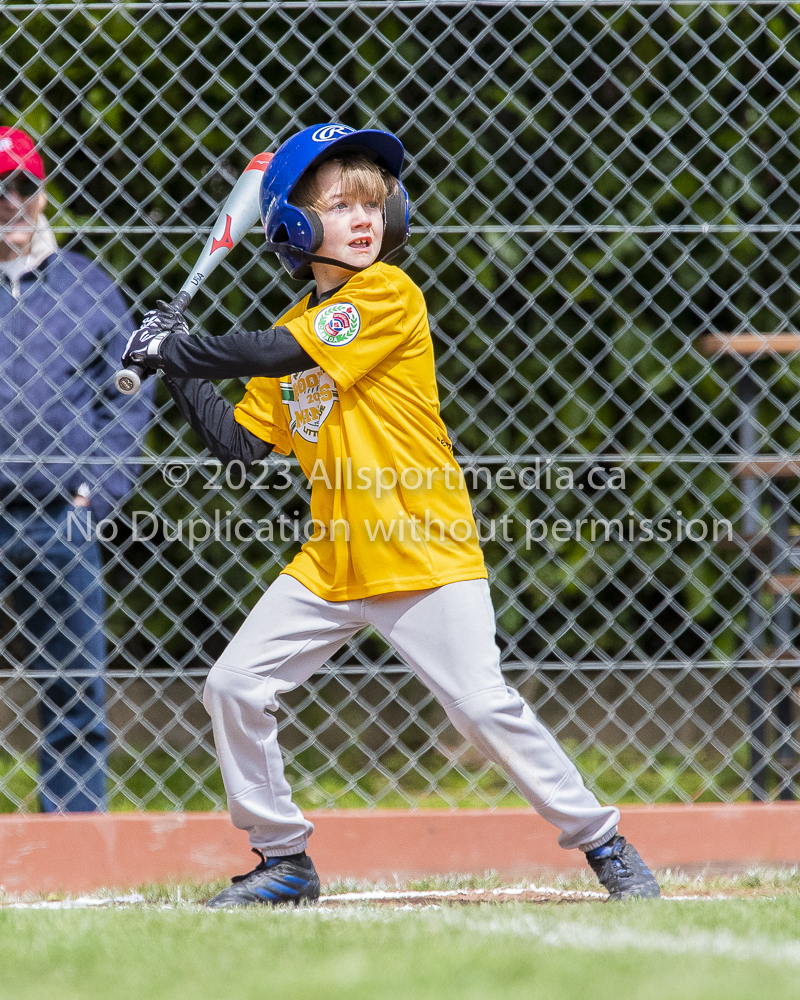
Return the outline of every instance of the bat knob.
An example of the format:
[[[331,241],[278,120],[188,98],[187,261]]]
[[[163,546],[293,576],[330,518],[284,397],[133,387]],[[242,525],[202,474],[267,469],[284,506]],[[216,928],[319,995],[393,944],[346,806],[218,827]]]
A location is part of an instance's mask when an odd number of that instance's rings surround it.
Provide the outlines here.
[[[145,374],[144,369],[137,365],[133,364],[129,367],[118,371],[115,376],[115,384],[117,389],[121,394],[128,395],[134,395],[139,392]]]

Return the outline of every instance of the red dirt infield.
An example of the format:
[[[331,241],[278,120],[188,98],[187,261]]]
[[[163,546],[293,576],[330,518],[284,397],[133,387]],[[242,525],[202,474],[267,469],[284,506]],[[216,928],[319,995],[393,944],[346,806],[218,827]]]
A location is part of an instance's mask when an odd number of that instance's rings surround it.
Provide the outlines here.
[[[226,813],[148,813],[130,813],[50,815],[14,814],[0,817],[0,885],[6,892],[86,892],[106,887],[129,887],[184,878],[209,880],[246,871],[253,865],[246,834],[233,828]],[[557,831],[530,810],[500,809],[444,811],[346,810],[308,813],[316,828],[308,849],[325,881],[338,877],[370,879],[495,871],[507,878],[584,868],[581,852],[560,850],[556,842]],[[800,803],[623,806],[620,829],[653,867],[740,869],[752,864],[771,865],[800,863]]]

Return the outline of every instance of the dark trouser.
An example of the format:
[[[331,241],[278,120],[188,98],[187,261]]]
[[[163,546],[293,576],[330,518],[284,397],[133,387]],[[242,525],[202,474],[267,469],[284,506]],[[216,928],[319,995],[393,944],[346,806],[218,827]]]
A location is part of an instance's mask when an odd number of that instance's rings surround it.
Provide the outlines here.
[[[11,596],[12,608],[29,651],[24,664],[41,693],[39,706],[41,733],[39,752],[42,786],[41,807],[44,812],[85,812],[105,809],[107,738],[104,703],[105,638],[103,632],[104,596],[102,587],[99,547],[93,536],[86,541],[87,511],[64,501],[37,510],[33,505],[19,504],[0,510],[0,599]]]

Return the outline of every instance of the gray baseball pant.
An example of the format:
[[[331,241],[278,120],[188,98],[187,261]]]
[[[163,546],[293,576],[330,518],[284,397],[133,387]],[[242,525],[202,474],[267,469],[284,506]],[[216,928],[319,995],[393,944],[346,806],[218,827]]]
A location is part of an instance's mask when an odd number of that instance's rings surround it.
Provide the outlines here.
[[[505,771],[538,813],[561,830],[558,842],[564,848],[590,849],[603,843],[615,833],[620,814],[614,806],[603,806],[585,786],[574,765],[516,690],[507,686],[501,673],[489,588],[486,579],[458,582],[431,589],[336,602],[324,601],[291,576],[283,573],[266,591],[208,675],[203,701],[210,717],[233,825],[248,831],[251,845],[271,856],[285,856],[304,850],[313,827],[293,802],[277,739],[278,696],[301,685],[356,633],[371,624],[393,646],[444,707],[453,725],[468,742]]]

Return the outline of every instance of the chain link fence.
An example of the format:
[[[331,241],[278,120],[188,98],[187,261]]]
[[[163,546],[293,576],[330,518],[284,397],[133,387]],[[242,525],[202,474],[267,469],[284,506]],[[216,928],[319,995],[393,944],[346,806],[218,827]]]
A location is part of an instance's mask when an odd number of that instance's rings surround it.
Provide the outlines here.
[[[6,3],[0,12],[1,125],[22,125],[36,137],[49,167],[50,220],[60,243],[98,260],[138,314],[181,285],[233,181],[251,157],[317,120],[390,129],[405,143],[413,234],[402,265],[427,295],[436,349],[443,414],[472,494],[488,562],[505,672],[566,745],[596,793],[612,801],[724,801],[794,797],[798,790],[796,594],[800,589],[800,410],[797,387],[800,376],[800,11],[788,3],[348,2]],[[308,509],[308,488],[293,461],[270,460],[248,477],[210,460],[159,385],[136,485],[123,510],[103,528],[111,808],[225,808],[208,719],[199,700],[205,674],[265,587],[299,546]],[[377,634],[364,633],[283,704],[281,740],[296,796],[304,807],[521,805],[513,787],[458,737],[439,706]],[[0,809],[36,808],[41,698],[25,616],[9,596],[0,677]],[[233,252],[189,307],[193,329],[205,335],[265,327],[304,290],[287,280],[254,232]],[[47,456],[12,453],[11,457],[48,469]],[[239,382],[224,387],[232,401],[243,393]]]

